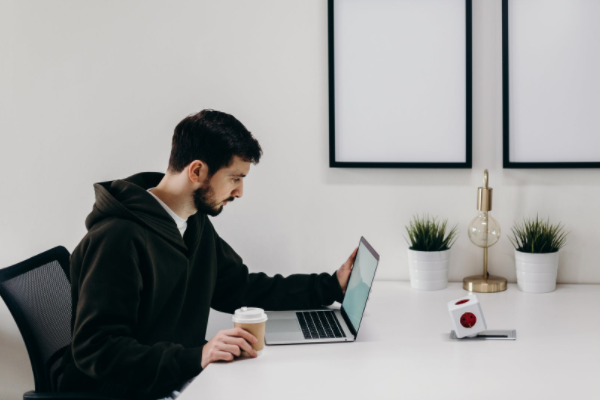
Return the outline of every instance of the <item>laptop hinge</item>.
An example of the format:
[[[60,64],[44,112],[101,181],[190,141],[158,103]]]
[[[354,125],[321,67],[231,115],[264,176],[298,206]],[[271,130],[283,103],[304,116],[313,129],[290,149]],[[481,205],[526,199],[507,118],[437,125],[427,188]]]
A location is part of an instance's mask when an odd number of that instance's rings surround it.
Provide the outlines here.
[[[357,337],[357,333],[354,328],[347,315],[342,305],[341,309],[341,313],[348,328],[353,335],[355,340]]]

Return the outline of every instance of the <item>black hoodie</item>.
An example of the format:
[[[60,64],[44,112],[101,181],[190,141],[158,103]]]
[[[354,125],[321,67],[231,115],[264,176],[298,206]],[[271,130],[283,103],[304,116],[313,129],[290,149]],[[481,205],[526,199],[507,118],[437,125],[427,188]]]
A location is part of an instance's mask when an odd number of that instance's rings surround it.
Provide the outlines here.
[[[205,214],[197,213],[188,219],[188,225],[183,238],[172,218],[146,189],[157,186],[164,174],[148,172],[137,174],[126,179],[94,184],[96,202],[86,220],[87,233],[71,254],[72,306],[72,342],[63,359],[64,373],[60,386],[60,391],[86,391],[133,399],[150,399],[166,396],[202,371],[201,360],[210,308],[230,314],[242,306],[258,307],[268,310],[280,310],[314,308],[342,301],[344,295],[335,274],[295,274],[285,278],[280,274],[270,277],[263,273],[250,273],[237,254],[217,233]]]

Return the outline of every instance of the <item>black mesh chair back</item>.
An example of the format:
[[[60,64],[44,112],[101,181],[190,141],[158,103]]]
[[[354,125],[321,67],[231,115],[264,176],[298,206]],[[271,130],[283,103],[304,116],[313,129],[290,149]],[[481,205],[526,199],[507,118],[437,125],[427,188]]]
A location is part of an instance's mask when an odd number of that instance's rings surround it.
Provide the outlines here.
[[[33,371],[36,392],[58,393],[58,385],[62,376],[61,359],[71,340],[71,330],[70,326],[72,313],[69,264],[70,254],[66,248],[59,246],[10,267],[0,270],[0,294],[13,316],[25,342]]]

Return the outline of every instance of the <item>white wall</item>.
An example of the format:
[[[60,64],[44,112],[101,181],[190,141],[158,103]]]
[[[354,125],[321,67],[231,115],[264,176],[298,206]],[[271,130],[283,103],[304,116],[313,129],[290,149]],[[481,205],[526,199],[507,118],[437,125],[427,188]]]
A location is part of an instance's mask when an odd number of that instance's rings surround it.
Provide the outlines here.
[[[341,266],[363,234],[383,256],[377,279],[408,280],[404,227],[414,213],[429,213],[459,224],[461,236],[454,246],[450,274],[452,282],[482,271],[482,251],[469,242],[465,227],[476,214],[476,194],[486,167],[495,193],[493,214],[504,229],[502,238],[490,251],[490,271],[516,281],[512,247],[506,236],[513,221],[538,213],[564,223],[571,232],[568,245],[561,253],[559,283],[600,283],[600,269],[595,257],[598,239],[600,173],[596,170],[502,170],[501,0],[473,1],[473,170],[364,170],[328,168],[327,24],[325,0],[239,0],[158,2],[140,1],[2,1],[0,7],[0,168],[3,172],[0,188],[0,267],[8,266],[59,244],[72,250],[85,233],[84,219],[93,206],[93,182],[122,178],[141,171],[165,171],[173,128],[184,116],[208,107],[234,114],[257,136],[264,150],[264,158],[246,180],[244,198],[226,207],[225,212],[213,221],[221,235],[241,254],[251,270],[276,274],[332,272]],[[24,345],[6,306],[0,303],[0,399],[17,399],[34,385]]]

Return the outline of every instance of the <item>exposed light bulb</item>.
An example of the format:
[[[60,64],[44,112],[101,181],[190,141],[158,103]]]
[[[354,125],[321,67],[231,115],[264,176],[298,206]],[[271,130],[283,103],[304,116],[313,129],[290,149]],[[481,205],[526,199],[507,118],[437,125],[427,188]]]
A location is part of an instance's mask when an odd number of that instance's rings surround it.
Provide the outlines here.
[[[501,232],[499,223],[486,211],[480,211],[477,217],[474,218],[470,223],[468,227],[468,236],[472,243],[480,247],[484,248],[492,246],[499,240]]]

